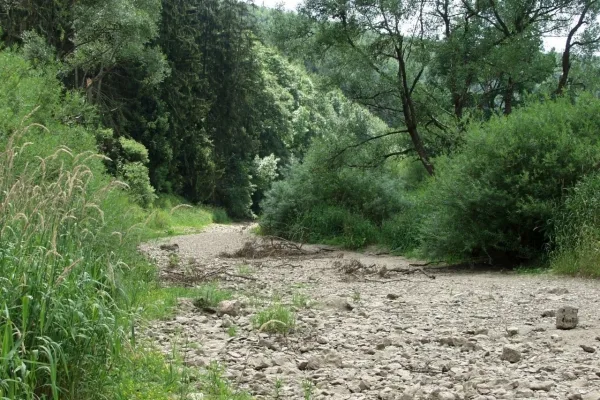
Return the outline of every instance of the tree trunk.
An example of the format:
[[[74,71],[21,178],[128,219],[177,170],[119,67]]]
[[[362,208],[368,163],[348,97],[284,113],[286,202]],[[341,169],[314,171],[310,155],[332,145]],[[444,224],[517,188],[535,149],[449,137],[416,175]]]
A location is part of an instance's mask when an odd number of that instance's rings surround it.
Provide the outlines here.
[[[512,77],[509,77],[507,86],[504,97],[504,101],[505,105],[504,114],[509,116],[512,112],[512,106],[514,87],[514,83],[512,79]]]
[[[429,158],[419,133],[418,130],[418,123],[412,98],[411,89],[408,84],[405,61],[404,60],[402,50],[396,46],[396,52],[398,63],[398,77],[400,81],[400,87],[402,106],[406,128],[410,136],[415,149],[424,167],[430,176],[433,176],[435,172],[434,167]]]

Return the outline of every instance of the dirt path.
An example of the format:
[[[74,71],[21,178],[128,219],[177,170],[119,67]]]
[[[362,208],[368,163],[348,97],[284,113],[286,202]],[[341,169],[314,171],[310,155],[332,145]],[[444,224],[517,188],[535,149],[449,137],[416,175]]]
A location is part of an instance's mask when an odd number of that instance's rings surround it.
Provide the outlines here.
[[[200,234],[173,238],[166,242],[146,244],[143,249],[161,265],[161,277],[171,284],[194,284],[195,280],[220,276],[222,287],[233,290],[242,304],[240,315],[234,317],[203,313],[188,300],[182,300],[177,315],[172,321],[154,321],[150,334],[167,353],[176,342],[188,364],[201,368],[214,359],[226,367],[227,375],[234,383],[248,390],[258,399],[275,399],[277,381],[281,382],[279,399],[303,399],[306,392],[311,390],[313,399],[508,399],[523,398],[600,400],[600,282],[575,279],[493,273],[435,272],[435,280],[419,273],[405,275],[394,272],[379,276],[382,267],[410,269],[408,260],[400,257],[377,256],[306,246],[299,252],[290,245],[269,253],[270,243],[261,249],[268,253],[251,255],[260,242],[246,248],[242,258],[225,258],[222,253],[239,251],[252,237],[244,227],[215,225]],[[271,301],[279,301],[296,310],[296,331],[287,337],[259,333],[252,326],[251,317]],[[554,318],[541,315],[565,305],[579,307],[579,326],[572,330],[557,330]],[[176,243],[180,266],[168,266],[169,252],[158,248],[163,243]],[[503,350],[521,359],[513,363],[502,359]],[[231,327],[236,326],[236,336],[230,337]],[[302,307],[308,298],[312,306]]]

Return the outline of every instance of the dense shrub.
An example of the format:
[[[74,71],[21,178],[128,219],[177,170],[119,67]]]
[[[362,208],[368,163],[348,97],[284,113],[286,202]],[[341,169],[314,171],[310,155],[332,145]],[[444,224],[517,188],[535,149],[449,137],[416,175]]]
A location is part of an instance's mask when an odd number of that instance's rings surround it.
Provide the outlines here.
[[[382,134],[386,129],[384,124],[361,108],[350,103],[334,93],[330,94],[332,107],[329,111],[327,134],[314,140],[303,161],[293,161],[284,172],[285,179],[275,183],[262,203],[263,215],[261,224],[265,232],[300,240],[337,243],[347,247],[356,248],[380,241],[379,232],[383,222],[406,206],[402,181],[389,169],[381,165],[373,165],[373,160],[394,146],[394,142],[382,140],[355,147],[349,147],[366,138]]]
[[[427,208],[422,230],[423,248],[428,256],[461,258],[476,256],[495,258],[500,255],[515,258],[531,259],[544,253],[549,245],[553,231],[555,213],[560,208],[566,190],[574,186],[583,176],[596,168],[600,159],[599,131],[600,127],[600,100],[585,96],[573,104],[564,99],[534,104],[519,110],[508,117],[497,117],[482,125],[469,127],[465,144],[454,156],[437,159],[437,175],[430,183],[426,198]]]

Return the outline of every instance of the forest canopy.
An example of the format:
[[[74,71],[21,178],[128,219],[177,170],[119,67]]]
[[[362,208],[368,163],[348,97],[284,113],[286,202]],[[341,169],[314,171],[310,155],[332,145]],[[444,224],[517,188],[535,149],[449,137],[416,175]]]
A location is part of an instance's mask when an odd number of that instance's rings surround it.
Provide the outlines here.
[[[400,251],[415,251],[441,258],[493,258],[525,260],[544,258],[557,248],[555,220],[572,188],[594,171],[593,138],[594,114],[581,107],[593,107],[598,94],[599,1],[593,0],[479,1],[417,0],[305,0],[295,12],[257,7],[251,2],[233,0],[55,1],[5,2],[0,5],[1,38],[5,51],[18,51],[37,71],[53,71],[67,93],[82,94],[82,108],[96,110],[80,114],[72,123],[94,127],[97,147],[106,157],[106,171],[129,184],[132,197],[144,208],[151,208],[158,194],[178,195],[193,203],[223,207],[234,219],[261,217],[264,230],[303,240],[331,240],[356,247],[380,242]],[[478,213],[494,219],[484,223],[495,230],[486,234],[473,224],[471,237],[456,238],[449,226],[482,219]],[[464,199],[445,193],[446,182],[457,188],[465,178]],[[555,50],[543,47],[546,37],[559,37],[563,44]],[[497,160],[508,154],[516,158],[505,168]],[[580,112],[586,116],[586,126],[572,126]],[[554,164],[563,140],[570,145]],[[461,242],[440,244],[446,234]],[[522,194],[503,194],[505,184]],[[495,176],[506,175],[507,182],[495,181]],[[532,183],[557,190],[535,189]],[[444,195],[459,203],[452,207]]]

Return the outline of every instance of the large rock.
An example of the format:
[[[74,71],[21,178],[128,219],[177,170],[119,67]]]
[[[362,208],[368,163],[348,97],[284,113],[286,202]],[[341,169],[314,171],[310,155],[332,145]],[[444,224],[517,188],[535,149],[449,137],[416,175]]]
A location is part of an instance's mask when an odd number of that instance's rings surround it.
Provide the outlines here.
[[[508,346],[504,346],[503,351],[501,357],[502,360],[508,361],[511,363],[515,363],[521,360],[521,355],[520,351],[516,348],[512,346]]]
[[[565,306],[558,309],[556,313],[556,329],[572,329],[576,327],[578,323],[578,308],[573,307],[569,306]]]
[[[217,315],[229,315],[234,317],[238,315],[240,311],[241,303],[237,300],[224,300],[219,303],[217,307]]]

